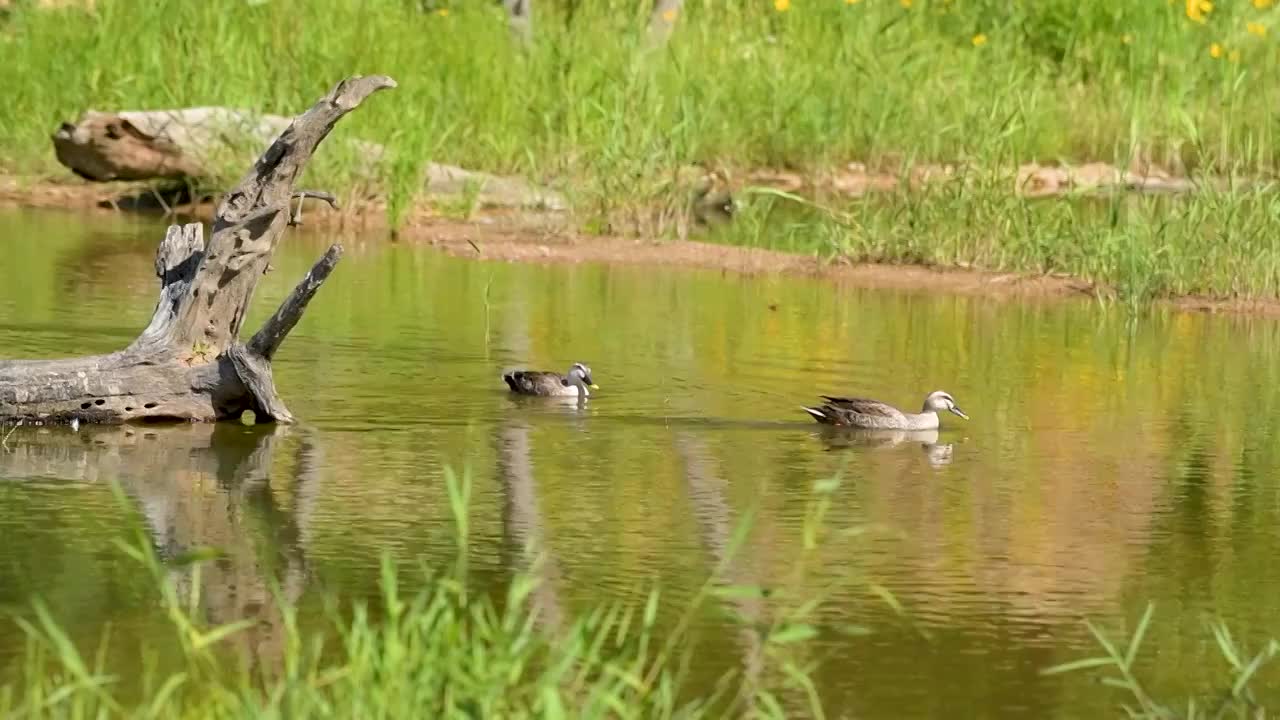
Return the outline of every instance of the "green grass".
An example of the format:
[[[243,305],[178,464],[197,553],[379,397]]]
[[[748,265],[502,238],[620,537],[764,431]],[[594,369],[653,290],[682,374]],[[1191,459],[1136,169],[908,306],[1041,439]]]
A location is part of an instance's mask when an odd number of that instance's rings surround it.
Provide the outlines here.
[[[1000,186],[980,182],[967,186],[956,184],[868,199],[839,211],[824,210],[767,192],[750,202],[734,224],[715,232],[723,242],[862,261],[1010,270],[1026,273],[1066,275],[1097,283],[1099,295],[1136,305],[1153,298],[1196,296],[1223,298],[1280,298],[1280,199],[1272,190],[1208,193],[1190,198],[1117,194],[1082,200],[1028,199],[1009,194]]]
[[[625,188],[690,161],[814,168],[853,159],[1026,161],[1062,158],[1126,161],[1134,152],[1168,164],[1218,171],[1273,169],[1277,158],[1275,107],[1280,91],[1268,72],[1280,55],[1275,38],[1250,34],[1247,23],[1280,21],[1280,9],[1256,9],[1248,2],[1220,3],[1203,26],[1187,19],[1181,4],[1058,0],[1010,3],[980,0],[914,0],[908,9],[897,0],[797,0],[781,14],[767,2],[722,5],[692,0],[666,53],[644,53],[644,1],[580,3],[570,19],[560,3],[540,3],[536,42],[526,57],[510,40],[498,3],[401,0],[334,2],[216,0],[211,2],[101,0],[95,13],[17,11],[6,24],[7,101],[0,113],[0,157],[13,167],[49,167],[48,134],[57,123],[87,109],[225,104],[293,115],[347,73],[385,72],[402,81],[396,98],[362,110],[349,131],[402,148],[474,167],[589,180]],[[1207,49],[1216,41],[1240,59],[1213,58]],[[424,11],[424,5],[452,8],[447,15]],[[971,41],[979,32],[989,39],[978,48]]]
[[[1153,695],[1138,673],[1137,660],[1153,616],[1154,606],[1149,603],[1125,645],[1119,645],[1101,629],[1090,622],[1085,622],[1102,651],[1102,655],[1077,660],[1043,669],[1041,674],[1052,675],[1090,671],[1100,674],[1100,683],[1120,691],[1125,700],[1120,706],[1127,717],[1145,720],[1162,720],[1171,719],[1190,720],[1236,718],[1242,719],[1268,717],[1267,709],[1253,687],[1261,671],[1280,655],[1280,644],[1273,639],[1251,654],[1235,639],[1225,623],[1213,621],[1209,626],[1215,645],[1227,671],[1223,681],[1175,705]]]
[[[0,108],[0,167],[17,174],[61,174],[47,139],[53,127],[87,109],[160,108],[216,104],[294,115],[348,74],[382,72],[397,78],[401,87],[345,120],[338,134],[385,143],[391,155],[372,178],[361,176],[354,153],[331,140],[309,170],[308,183],[352,196],[383,193],[392,224],[402,222],[417,198],[424,163],[431,160],[532,178],[567,193],[585,229],[637,227],[611,219],[680,205],[685,199],[670,181],[678,169],[691,163],[737,171],[765,166],[817,172],[857,160],[892,169],[919,162],[951,162],[1005,172],[1020,163],[1101,160],[1123,166],[1140,159],[1189,175],[1267,175],[1277,168],[1280,92],[1273,70],[1280,61],[1280,7],[1269,0],[1221,2],[1197,22],[1184,2],[936,0],[794,0],[783,13],[768,1],[727,4],[690,0],[667,49],[651,52],[644,41],[648,2],[611,0],[539,3],[534,44],[524,52],[513,42],[498,3],[476,0],[368,0],[364,2],[100,0],[96,12],[19,9],[0,22],[0,52],[6,59],[6,101]],[[732,231],[721,239],[787,247],[787,233],[867,259],[966,265],[1000,270],[1065,272],[1096,280],[1129,299],[1188,293],[1276,297],[1271,248],[1259,238],[1277,236],[1273,206],[1257,196],[1232,192],[1173,206],[1141,199],[1117,221],[1075,205],[1010,199],[1007,187],[987,186],[841,203],[858,224],[841,230],[824,223]],[[243,171],[243,163],[225,168],[226,181]],[[1247,216],[1220,216],[1227,205]],[[665,233],[667,224],[639,226]]]
[[[539,582],[532,574],[517,575],[496,598],[475,585],[468,572],[470,480],[446,471],[458,559],[447,569],[424,568],[420,591],[405,593],[402,576],[389,561],[383,561],[378,602],[372,606],[328,597],[325,623],[303,622],[296,607],[278,600],[283,636],[279,657],[251,664],[242,649],[255,646],[256,617],[215,626],[206,623],[199,567],[220,555],[215,548],[200,548],[168,562],[157,557],[144,529],[119,547],[155,580],[157,615],[166,619],[168,656],[146,646],[139,667],[109,667],[106,639],[92,654],[83,651],[37,599],[33,611],[17,618],[29,641],[15,680],[0,686],[0,717],[11,719],[57,717],[133,718],[358,717],[524,717],[699,718],[743,714],[754,717],[825,716],[810,674],[814,666],[805,645],[819,633],[815,621],[827,599],[821,594],[789,598],[784,579],[771,591],[723,582],[721,567],[691,599],[669,609],[656,587],[640,603],[606,602],[546,625],[534,608]],[[688,673],[696,661],[698,627],[708,610],[745,598],[765,599],[777,610],[757,626],[759,661],[754,671],[732,670],[710,683],[691,684]],[[826,531],[823,521],[838,481],[818,483],[806,526],[807,549],[815,549]],[[742,545],[750,520],[742,522],[729,547],[731,557]]]

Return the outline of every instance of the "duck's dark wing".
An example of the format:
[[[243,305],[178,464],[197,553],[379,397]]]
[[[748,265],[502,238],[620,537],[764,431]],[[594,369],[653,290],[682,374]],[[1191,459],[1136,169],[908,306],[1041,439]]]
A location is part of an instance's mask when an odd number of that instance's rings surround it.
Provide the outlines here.
[[[860,398],[847,398],[821,395],[823,399],[827,401],[826,406],[842,412],[872,416],[895,417],[899,414],[890,406],[878,401]]]
[[[550,394],[563,385],[563,377],[557,373],[546,371],[518,371],[505,372],[502,377],[512,391],[523,394],[538,395]]]

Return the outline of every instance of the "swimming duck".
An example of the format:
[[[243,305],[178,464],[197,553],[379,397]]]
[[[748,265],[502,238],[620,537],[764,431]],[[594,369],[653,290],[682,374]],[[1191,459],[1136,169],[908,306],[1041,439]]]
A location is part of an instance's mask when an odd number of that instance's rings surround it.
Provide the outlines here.
[[[828,401],[818,408],[801,407],[819,423],[830,425],[868,429],[909,430],[934,430],[940,426],[939,411],[948,411],[964,419],[969,418],[956,404],[951,395],[943,391],[936,391],[926,396],[921,413],[905,413],[883,402],[868,399],[819,396]]]
[[[505,373],[501,376],[512,392],[523,395],[542,396],[586,397],[590,394],[589,389],[599,389],[592,381],[590,368],[579,362],[573,364],[565,375],[547,371],[514,370]]]

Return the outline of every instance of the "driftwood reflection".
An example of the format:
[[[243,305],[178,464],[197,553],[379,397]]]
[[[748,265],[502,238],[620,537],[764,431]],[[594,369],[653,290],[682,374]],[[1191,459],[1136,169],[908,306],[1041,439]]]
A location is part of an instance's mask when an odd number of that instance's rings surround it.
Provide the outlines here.
[[[279,587],[284,602],[295,603],[308,585],[309,573],[305,552],[310,530],[310,516],[317,500],[322,459],[320,447],[309,433],[300,433],[289,507],[283,506],[272,489],[272,459],[284,439],[297,430],[281,425],[251,427],[235,424],[191,424],[165,427],[88,426],[77,433],[64,428],[27,431],[9,440],[9,451],[0,453],[0,476],[91,482],[116,481],[140,509],[159,557],[167,562],[201,546],[216,548],[222,555],[197,566],[175,562],[167,572],[183,597],[188,597],[194,580],[199,577],[202,619],[218,625],[248,618],[254,626],[232,637],[253,667],[268,675],[279,669],[285,643],[283,617],[272,587]]]
[[[691,503],[704,545],[714,561],[720,576],[713,579],[720,584],[763,588],[763,580],[741,548],[732,548],[735,525],[731,508],[725,496],[727,484],[721,473],[716,459],[702,438],[691,432],[677,432],[673,440],[682,462]],[[744,675],[743,692],[748,693],[757,684],[764,661],[764,645],[758,629],[767,625],[767,608],[763,599],[753,596],[735,596],[732,603],[740,621],[737,635],[742,654]]]
[[[498,475],[503,487],[503,517],[504,545],[513,557],[510,566],[517,572],[531,573],[538,581],[531,598],[531,610],[537,623],[547,631],[555,633],[563,626],[563,610],[557,591],[559,575],[558,566],[548,550],[537,500],[537,491],[531,455],[530,428],[523,420],[515,420],[508,424],[499,423],[497,433],[497,453]]]

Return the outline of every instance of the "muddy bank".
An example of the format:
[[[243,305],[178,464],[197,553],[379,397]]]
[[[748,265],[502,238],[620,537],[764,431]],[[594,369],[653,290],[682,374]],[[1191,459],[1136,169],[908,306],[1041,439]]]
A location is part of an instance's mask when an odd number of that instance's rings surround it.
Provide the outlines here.
[[[714,269],[746,275],[783,274],[820,278],[848,288],[936,292],[1010,300],[1040,300],[1081,299],[1113,295],[1109,289],[1065,274],[1034,274],[999,272],[955,267],[936,267],[828,260],[807,255],[686,240],[663,240],[589,236],[524,225],[515,219],[466,222],[433,217],[413,224],[399,236],[410,241],[425,243],[454,255],[513,262],[572,263],[584,262]],[[1182,311],[1280,317],[1280,300],[1223,299],[1189,296],[1157,299],[1152,304]]]
[[[564,263],[586,262],[714,269],[750,275],[779,273],[823,277],[851,287],[912,290],[919,289],[1000,297],[1069,297],[1092,293],[1093,285],[1067,276],[1037,276],[949,268],[827,261],[813,256],[695,241],[586,235],[576,231],[567,215],[496,209],[479,211],[466,221],[417,210],[395,235],[396,241],[423,243],[452,254],[498,261]],[[168,204],[139,185],[122,194],[119,184],[111,192],[101,185],[0,180],[0,206],[99,212],[131,211],[164,212],[166,208],[180,216],[209,221],[213,204]],[[338,213],[318,208],[304,212],[303,225],[315,230],[388,232],[384,208],[375,200],[356,208],[348,207]]]
[[[1057,297],[1078,296],[1092,292],[1092,285],[1071,278],[1056,276],[1033,276],[965,270],[823,260],[812,256],[686,240],[663,240],[586,236],[557,232],[532,233],[518,225],[465,223],[439,220],[413,226],[400,236],[435,247],[452,254],[500,261],[562,263],[603,263],[714,269],[746,275],[783,274],[822,277],[850,287],[909,290],[924,289],[962,294],[1002,297]]]
[[[602,263],[711,269],[750,275],[778,273],[822,278],[844,287],[939,292],[1004,299],[1062,299],[1112,295],[1108,288],[1062,274],[1042,275],[994,272],[974,269],[864,263],[697,241],[586,235],[576,231],[570,218],[563,214],[494,209],[482,211],[463,221],[422,210],[412,213],[393,241],[423,243],[451,254],[496,261],[556,263]],[[0,178],[0,206],[104,212],[131,211],[154,213],[169,210],[183,217],[209,220],[212,210],[210,203],[168,205],[140,185],[122,193],[120,185],[110,188],[95,184],[77,184]],[[335,213],[319,207],[304,213],[304,226],[343,232],[389,233],[384,207],[374,199]],[[1280,301],[1191,297],[1159,299],[1156,304],[1184,311],[1280,316]]]

